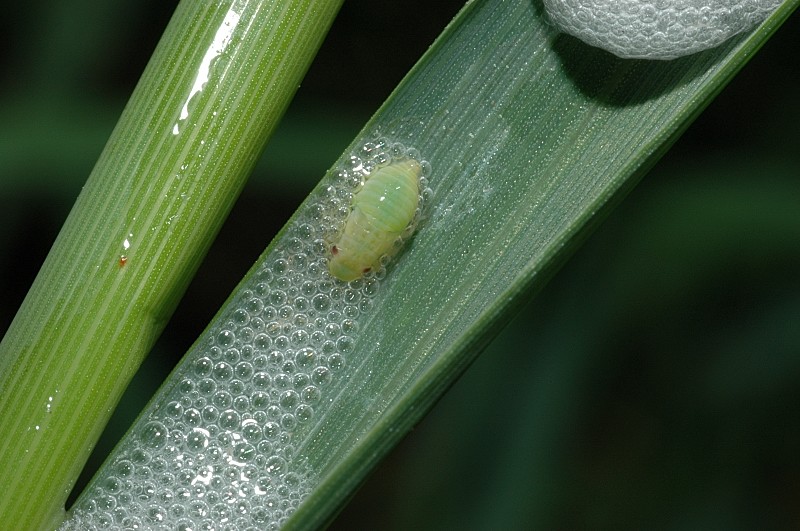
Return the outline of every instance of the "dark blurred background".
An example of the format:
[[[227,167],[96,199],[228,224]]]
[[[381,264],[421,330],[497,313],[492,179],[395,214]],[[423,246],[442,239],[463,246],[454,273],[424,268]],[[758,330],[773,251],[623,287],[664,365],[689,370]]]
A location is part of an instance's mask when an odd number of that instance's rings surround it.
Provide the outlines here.
[[[334,523],[332,529],[800,529],[800,102],[798,98],[800,19],[796,14],[766,45],[548,285],[481,356],[464,377],[368,481]],[[0,18],[0,320],[0,334],[7,328],[108,136],[177,2],[170,0],[77,0],[62,3],[31,0]],[[130,387],[86,470],[95,469],[181,355],[185,352],[278,229],[461,6],[461,0],[385,2],[350,0],[344,7],[286,117],[163,336]]]

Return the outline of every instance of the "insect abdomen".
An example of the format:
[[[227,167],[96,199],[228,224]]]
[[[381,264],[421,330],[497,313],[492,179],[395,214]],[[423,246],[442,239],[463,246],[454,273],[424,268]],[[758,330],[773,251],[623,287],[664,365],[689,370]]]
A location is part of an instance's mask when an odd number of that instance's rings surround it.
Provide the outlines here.
[[[419,201],[419,178],[422,170],[418,162],[408,159],[379,169],[369,176],[364,185],[353,198],[352,210],[346,221],[344,230],[338,241],[332,247],[332,257],[329,263],[329,271],[335,277],[344,281],[351,281],[360,277],[366,272],[379,266],[380,257],[391,251],[395,241],[406,229],[413,220]]]

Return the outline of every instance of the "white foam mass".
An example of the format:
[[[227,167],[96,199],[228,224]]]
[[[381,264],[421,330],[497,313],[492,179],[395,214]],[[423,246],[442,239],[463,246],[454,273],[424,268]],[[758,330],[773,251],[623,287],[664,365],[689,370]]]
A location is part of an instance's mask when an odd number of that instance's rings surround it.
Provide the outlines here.
[[[349,283],[332,278],[327,267],[329,241],[335,240],[349,212],[352,197],[370,173],[381,166],[409,158],[421,161],[420,206],[433,194],[426,184],[430,167],[417,150],[376,135],[328,177],[301,208],[272,249],[239,288],[170,377],[76,502],[60,531],[131,530],[184,531],[197,530],[240,531],[277,531],[314,488],[319,479],[304,450],[306,442],[345,383],[362,323],[369,318],[387,271],[385,266]]]
[[[606,50],[622,58],[672,59],[715,47],[736,34],[749,30],[762,21],[779,6],[782,0],[544,0],[544,6],[551,20],[559,30],[574,36],[589,44]]]

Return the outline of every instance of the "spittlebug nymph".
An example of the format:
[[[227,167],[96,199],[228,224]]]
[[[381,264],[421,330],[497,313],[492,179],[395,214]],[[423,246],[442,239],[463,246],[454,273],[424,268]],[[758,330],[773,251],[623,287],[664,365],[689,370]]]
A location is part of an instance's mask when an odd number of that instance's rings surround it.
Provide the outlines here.
[[[396,239],[401,236],[413,221],[419,202],[419,182],[422,169],[419,163],[412,159],[406,159],[378,169],[368,176],[362,188],[354,195],[351,207],[351,211],[346,220],[344,229],[338,239],[331,247],[331,258],[329,262],[329,270],[332,276],[343,281],[351,281],[359,278],[367,272],[380,267],[380,258],[391,251]]]

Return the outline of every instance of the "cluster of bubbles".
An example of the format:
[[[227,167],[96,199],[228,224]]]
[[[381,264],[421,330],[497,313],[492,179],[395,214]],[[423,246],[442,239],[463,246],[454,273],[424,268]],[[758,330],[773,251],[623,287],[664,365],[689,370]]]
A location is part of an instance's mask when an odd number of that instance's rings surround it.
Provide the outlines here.
[[[749,30],[762,21],[778,7],[783,0],[591,0],[544,0],[544,6],[552,21],[561,31],[572,35],[593,46],[597,46],[623,58],[671,59],[715,47],[738,33]]]
[[[345,371],[358,332],[360,317],[369,312],[386,272],[385,266],[349,283],[332,278],[327,269],[328,252],[348,216],[352,198],[372,170],[408,157],[421,161],[416,151],[378,136],[364,145],[314,193],[261,264],[185,358],[162,389],[77,502],[62,530],[125,529],[194,530],[278,530],[314,487],[316,478],[297,448],[304,434],[309,433],[325,403],[325,393]],[[423,202],[431,193],[424,180],[419,184]],[[429,165],[422,160],[423,175],[429,172]]]

